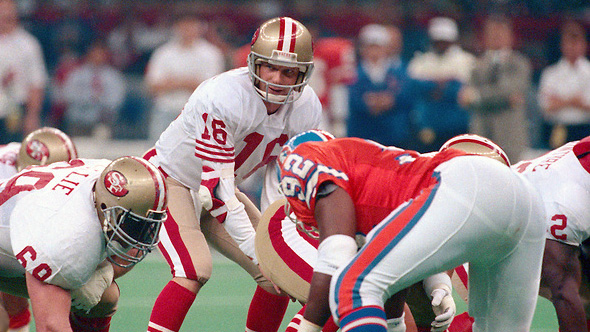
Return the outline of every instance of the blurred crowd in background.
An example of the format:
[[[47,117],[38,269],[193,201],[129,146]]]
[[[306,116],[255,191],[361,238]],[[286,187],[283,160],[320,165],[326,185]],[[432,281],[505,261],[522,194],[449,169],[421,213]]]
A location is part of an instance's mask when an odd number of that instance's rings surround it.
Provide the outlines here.
[[[382,143],[425,152],[438,149],[440,143],[457,134],[471,132],[487,136],[505,148],[513,162],[523,159],[531,149],[549,149],[590,134],[590,64],[587,59],[587,31],[590,26],[590,3],[581,0],[393,1],[301,0],[296,2],[276,0],[246,1],[0,0],[0,128],[3,141],[18,140],[18,136],[8,135],[17,128],[27,130],[42,125],[58,127],[70,135],[155,141],[170,121],[177,116],[193,90],[204,80],[225,70],[245,65],[251,37],[259,23],[273,16],[290,16],[304,23],[315,37],[315,70],[311,85],[317,92],[325,108],[325,127],[339,136],[358,136],[373,139]],[[19,71],[29,70],[25,79],[18,79]],[[12,60],[24,69],[10,68]],[[39,120],[28,118],[29,114],[39,114]]]

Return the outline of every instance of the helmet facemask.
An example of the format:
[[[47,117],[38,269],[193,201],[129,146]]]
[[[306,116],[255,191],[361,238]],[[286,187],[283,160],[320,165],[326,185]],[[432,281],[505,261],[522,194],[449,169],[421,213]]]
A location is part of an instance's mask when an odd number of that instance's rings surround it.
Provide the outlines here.
[[[166,218],[167,197],[164,176],[156,167],[141,158],[133,157],[123,157],[114,161],[105,168],[96,182],[94,194],[96,208],[106,242],[106,249],[109,261],[116,265],[123,267],[130,267],[138,263],[151,251],[155,248],[158,242],[158,234],[162,224]]]
[[[107,259],[118,266],[126,268],[135,265],[157,246],[159,231],[162,223],[166,218],[166,212],[149,211],[147,217],[142,217],[120,206],[115,206],[102,209],[104,215],[103,228],[103,233],[105,237],[108,256]],[[113,255],[121,259],[124,263],[119,262],[112,257]]]
[[[313,71],[314,66],[312,62],[304,63],[299,63],[295,61],[298,65],[293,65],[293,62],[282,61],[273,59],[254,52],[251,52],[248,57],[248,68],[256,90],[263,99],[263,100],[267,102],[281,105],[291,103],[297,100],[301,96],[301,92],[304,86],[307,85]],[[284,85],[273,83],[263,79],[260,75],[260,67],[264,61],[273,65],[288,67],[297,67],[299,70],[298,76],[294,85]],[[287,94],[283,95],[279,95],[275,94],[270,91],[270,87],[280,89],[288,89]],[[259,85],[264,82],[265,88],[261,89]],[[278,51],[274,50],[273,53]],[[296,57],[296,54],[292,54]]]
[[[318,228],[310,225],[308,225],[297,219],[295,215],[292,211],[290,204],[287,202],[285,202],[284,209],[284,211],[288,219],[296,225],[297,230],[298,230],[304,233],[310,237],[314,239],[319,239],[320,236]]]

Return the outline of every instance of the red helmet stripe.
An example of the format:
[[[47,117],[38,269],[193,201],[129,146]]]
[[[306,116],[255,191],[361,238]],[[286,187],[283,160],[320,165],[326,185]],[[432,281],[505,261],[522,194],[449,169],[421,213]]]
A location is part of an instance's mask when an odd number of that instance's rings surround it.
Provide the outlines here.
[[[166,197],[166,187],[164,177],[160,171],[152,164],[141,158],[131,157],[141,163],[147,169],[151,176],[154,182],[155,186],[155,192],[156,198],[154,203],[153,210],[158,211],[162,211],[164,208],[164,201]],[[163,191],[164,195],[160,195]]]
[[[285,18],[281,17],[280,20],[279,36],[277,48],[279,50],[283,50],[285,31]]]
[[[468,134],[460,138],[453,141],[451,145],[447,146],[452,148],[453,145],[461,143],[472,143],[480,145],[488,148],[497,153],[504,161],[507,165],[510,165],[510,163],[507,156],[506,156],[504,151],[498,146],[490,142],[486,142],[486,141],[480,139],[474,138]]]
[[[290,45],[289,52],[293,53],[295,52],[295,48],[297,32],[297,26],[294,21],[292,21],[291,34],[291,41]]]
[[[48,128],[46,127],[49,131],[56,135],[64,144],[66,148],[68,155],[68,161],[73,159],[77,159],[78,158],[77,154],[77,150],[73,142],[70,137],[61,131],[55,128]]]
[[[279,39],[277,49],[280,51],[294,53],[295,51],[295,45],[297,34],[297,26],[294,20],[288,17],[281,17],[280,20]]]

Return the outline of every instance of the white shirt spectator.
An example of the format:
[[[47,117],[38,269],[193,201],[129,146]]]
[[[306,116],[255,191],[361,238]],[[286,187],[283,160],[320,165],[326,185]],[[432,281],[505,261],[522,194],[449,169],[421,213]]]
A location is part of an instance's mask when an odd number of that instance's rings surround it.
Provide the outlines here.
[[[566,99],[576,96],[581,96],[586,104],[590,105],[590,62],[587,58],[583,57],[577,60],[573,65],[563,58],[557,63],[546,68],[542,73],[539,88],[539,101],[541,109],[545,110],[548,104],[548,100],[551,95],[560,97]],[[567,107],[555,112],[544,112],[545,119],[549,122],[558,124],[571,125],[581,124],[590,122],[590,113],[584,111],[584,110],[572,107]]]
[[[416,54],[409,64],[408,70],[413,78],[420,79],[440,81],[456,79],[464,83],[468,81],[470,74],[475,62],[475,57],[471,54],[465,51],[459,45],[452,45],[442,54],[437,54],[434,52],[428,52],[420,54]]]
[[[223,55],[217,47],[203,39],[195,41],[190,47],[184,47],[174,40],[167,43],[155,51],[148,65],[146,76],[147,81],[154,81],[163,80],[171,77],[179,79],[194,79],[201,82],[208,78],[220,73],[224,70],[224,60]],[[155,97],[155,107],[160,110],[177,114],[178,115],[189,98],[193,91],[178,89],[163,93]]]
[[[14,105],[21,106],[27,102],[31,88],[44,88],[48,77],[40,44],[30,33],[19,27],[9,34],[0,36],[0,118],[6,117]]]

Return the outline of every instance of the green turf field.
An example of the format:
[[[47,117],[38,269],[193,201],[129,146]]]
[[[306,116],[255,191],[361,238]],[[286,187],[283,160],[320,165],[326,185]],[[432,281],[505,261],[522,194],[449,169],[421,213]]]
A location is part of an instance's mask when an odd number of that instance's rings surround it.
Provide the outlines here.
[[[214,266],[212,278],[201,291],[188,314],[181,331],[186,332],[243,332],[249,303],[255,288],[255,284],[248,274],[235,264],[219,255],[214,255]],[[153,253],[126,275],[118,281],[121,291],[121,297],[119,310],[113,318],[110,331],[115,332],[137,332],[146,331],[152,305],[160,291],[170,278],[170,269],[159,254]],[[544,299],[540,299],[534,322],[531,331],[538,332],[554,332],[558,330],[554,311],[551,303]],[[299,303],[292,303],[289,307],[284,321],[281,328],[283,332],[289,320],[300,308]],[[465,307],[461,300],[457,300],[458,310],[463,311]]]

